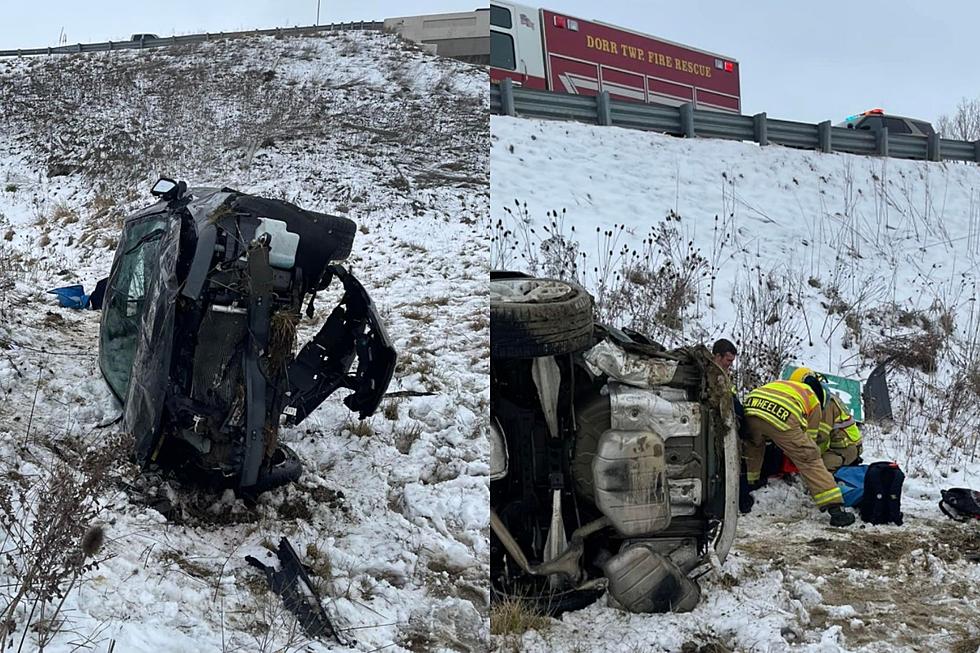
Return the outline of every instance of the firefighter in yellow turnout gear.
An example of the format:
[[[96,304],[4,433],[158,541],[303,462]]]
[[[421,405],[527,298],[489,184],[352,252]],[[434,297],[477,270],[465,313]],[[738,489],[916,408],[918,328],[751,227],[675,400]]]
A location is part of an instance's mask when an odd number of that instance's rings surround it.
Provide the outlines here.
[[[853,464],[862,453],[862,436],[856,423],[839,397],[830,392],[829,398],[823,410],[822,418],[815,441],[822,454],[822,459],[828,471],[833,472],[843,466]],[[822,381],[822,377],[808,368],[803,367],[795,370],[790,376],[789,380],[801,382],[806,376],[811,375]]]
[[[830,513],[832,526],[847,526],[854,522],[855,516],[843,510],[843,498],[834,478],[824,465],[820,450],[815,442],[819,430],[829,393],[814,374],[809,374],[801,382],[786,380],[773,381],[753,390],[748,394],[744,403],[749,438],[743,445],[749,484],[758,482],[762,467],[766,440],[772,440],[798,468],[806,486],[818,507]]]
[[[827,406],[818,437],[818,445],[821,449],[823,461],[829,472],[833,472],[843,466],[851,465],[858,459],[862,452],[862,438],[859,428],[840,399],[832,394]]]

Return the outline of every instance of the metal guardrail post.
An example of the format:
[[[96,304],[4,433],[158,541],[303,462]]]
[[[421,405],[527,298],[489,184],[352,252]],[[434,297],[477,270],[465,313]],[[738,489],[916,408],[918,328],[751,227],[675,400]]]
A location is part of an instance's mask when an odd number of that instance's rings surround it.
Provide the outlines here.
[[[509,78],[505,78],[500,82],[501,105],[503,114],[509,116],[517,116],[514,101],[514,92],[512,80]]]
[[[607,126],[612,125],[611,110],[611,99],[608,91],[601,91],[597,97],[597,104],[598,124],[600,125]]]
[[[882,127],[875,131],[876,137],[876,147],[877,149],[876,154],[884,157],[888,157],[889,148],[888,145],[888,131],[887,127]]]
[[[934,132],[928,135],[927,144],[927,159],[930,161],[940,161],[940,142],[939,135]]]
[[[831,121],[820,122],[817,126],[818,130],[818,139],[821,152],[826,153],[832,153],[831,132]]]
[[[765,112],[753,115],[754,140],[761,146],[765,146],[768,144],[767,116]]]
[[[694,125],[694,107],[693,103],[686,103],[678,107],[679,111],[682,131],[685,137],[692,138],[696,137]]]

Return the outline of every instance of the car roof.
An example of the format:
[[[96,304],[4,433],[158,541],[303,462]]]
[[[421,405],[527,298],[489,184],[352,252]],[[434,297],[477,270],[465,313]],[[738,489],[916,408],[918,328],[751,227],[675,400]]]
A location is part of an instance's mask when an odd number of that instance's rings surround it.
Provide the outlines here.
[[[849,116],[843,121],[834,125],[838,127],[842,127],[859,122],[864,119],[876,117],[896,119],[909,121],[910,123],[927,125],[931,128],[931,122],[927,120],[898,115],[890,113],[886,113],[882,110],[878,109],[873,109],[867,111]]]

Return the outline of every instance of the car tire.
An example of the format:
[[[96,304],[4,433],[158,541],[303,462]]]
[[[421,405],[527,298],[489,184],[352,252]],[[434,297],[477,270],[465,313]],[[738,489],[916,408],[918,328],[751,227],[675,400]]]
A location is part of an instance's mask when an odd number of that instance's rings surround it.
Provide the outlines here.
[[[591,345],[593,333],[593,300],[585,289],[571,282],[549,278],[491,278],[491,357],[496,358],[526,358],[558,355],[578,351]]]
[[[328,257],[332,261],[342,261],[347,259],[351,252],[357,228],[354,221],[344,217],[310,212],[315,223],[330,236],[329,243],[333,248]]]

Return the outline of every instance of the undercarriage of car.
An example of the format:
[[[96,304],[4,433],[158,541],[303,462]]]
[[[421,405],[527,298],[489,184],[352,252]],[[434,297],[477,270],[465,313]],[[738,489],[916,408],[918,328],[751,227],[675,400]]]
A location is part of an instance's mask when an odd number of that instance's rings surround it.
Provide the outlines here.
[[[727,377],[703,346],[666,351],[640,334],[593,324],[591,297],[577,284],[510,273],[491,274],[491,578],[493,598],[529,600],[551,615],[585,606],[607,592],[610,603],[632,612],[686,611],[698,604],[700,593],[696,578],[724,559],[733,539],[737,512],[738,459]]]

